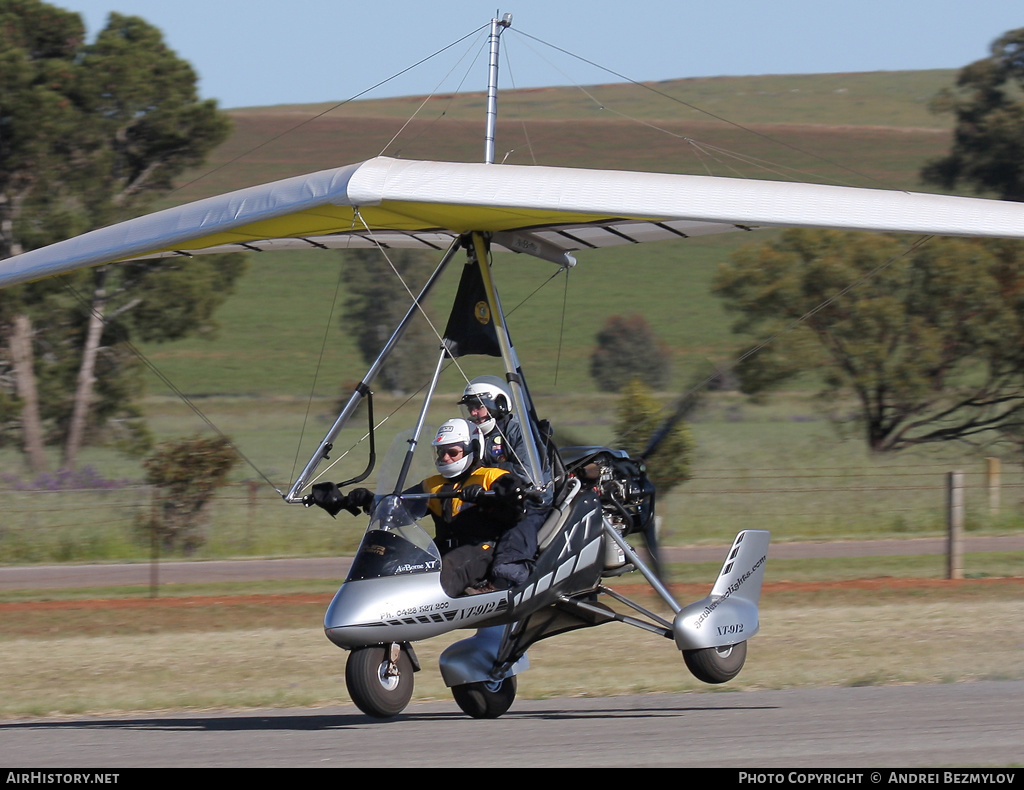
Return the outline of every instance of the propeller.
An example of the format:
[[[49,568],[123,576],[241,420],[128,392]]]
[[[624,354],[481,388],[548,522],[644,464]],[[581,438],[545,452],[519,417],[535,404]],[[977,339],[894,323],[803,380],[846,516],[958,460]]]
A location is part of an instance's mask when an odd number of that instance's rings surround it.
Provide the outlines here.
[[[651,460],[680,422],[692,414],[703,402],[705,393],[717,381],[723,381],[726,373],[707,364],[711,371],[706,368],[692,378],[669,414],[651,434],[642,452],[630,456],[631,460],[620,459],[609,464],[615,469],[609,474],[625,484],[630,492],[629,503],[619,502],[618,486],[603,486],[602,498],[607,506],[617,508],[624,519],[635,523],[638,511],[646,517],[638,530],[652,570],[662,581],[667,581],[667,566],[662,562],[657,520],[655,514],[656,488],[642,468],[648,466]],[[583,431],[559,428],[554,436],[560,448],[598,448],[603,446],[580,435]],[[598,463],[587,476],[597,482],[601,475],[598,469],[603,465]],[[649,426],[653,420],[646,418],[633,429],[638,431],[645,423]],[[576,455],[581,458],[590,454],[583,452]],[[641,492],[636,490],[636,485],[642,486]],[[649,502],[641,505],[645,497]],[[633,468],[638,461],[640,468]]]
[[[651,436],[645,449],[640,453],[639,457],[645,460],[649,458],[680,421],[692,414],[704,401],[707,392],[714,383],[725,381],[726,372],[718,368],[714,368],[710,374],[701,374],[695,375],[684,391],[669,416]]]
[[[707,368],[693,376],[669,415],[650,437],[645,448],[637,457],[646,463],[654,454],[679,423],[695,412],[704,401],[707,392],[716,382],[720,383],[725,380],[726,372],[706,362],[711,371]],[[651,558],[653,570],[663,581],[667,581],[667,565],[661,564],[659,543],[654,505],[654,494],[652,494],[652,514],[644,526],[642,533],[645,545]]]

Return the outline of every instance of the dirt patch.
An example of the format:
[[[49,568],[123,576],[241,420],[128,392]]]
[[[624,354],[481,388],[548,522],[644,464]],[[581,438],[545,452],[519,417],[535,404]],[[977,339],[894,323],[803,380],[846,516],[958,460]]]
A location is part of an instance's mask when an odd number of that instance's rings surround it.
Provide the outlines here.
[[[73,610],[100,610],[154,608],[207,608],[213,606],[269,606],[319,604],[326,606],[330,600],[330,596],[306,594],[294,594],[272,595],[260,594],[254,595],[209,596],[190,596],[155,598],[143,597],[135,598],[10,602],[0,603],[0,613],[7,612]]]

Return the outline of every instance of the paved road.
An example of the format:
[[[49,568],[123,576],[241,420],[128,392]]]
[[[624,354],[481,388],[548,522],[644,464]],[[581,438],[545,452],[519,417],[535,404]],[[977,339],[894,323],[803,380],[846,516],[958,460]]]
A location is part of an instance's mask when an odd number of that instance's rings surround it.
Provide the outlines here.
[[[162,562],[156,567],[146,563],[89,565],[12,566],[0,567],[0,590],[75,588],[160,584],[187,584],[238,581],[298,579],[325,579],[344,580],[350,564],[349,557],[329,558],[185,562]],[[944,554],[947,550],[947,540],[940,538],[930,539],[785,543],[771,544],[769,559],[790,559]],[[666,547],[663,553],[668,562],[693,562],[724,561],[730,546]],[[963,552],[1024,551],[1024,535],[997,537],[968,537],[964,539]]]
[[[85,717],[0,722],[0,762],[9,770],[52,768],[115,770],[136,767],[389,767],[703,767],[796,770],[816,767],[866,769],[856,784],[871,786],[871,769],[880,769],[879,783],[890,784],[888,768],[932,768],[938,785],[950,767],[969,766],[974,775],[987,766],[1021,765],[1024,681],[989,681],[957,684],[674,694],[516,701],[509,712],[497,720],[469,720],[450,702],[413,703],[399,718],[388,721],[371,720],[350,706],[320,709],[174,713],[113,718]],[[989,783],[1011,783],[1017,771],[991,768]]]

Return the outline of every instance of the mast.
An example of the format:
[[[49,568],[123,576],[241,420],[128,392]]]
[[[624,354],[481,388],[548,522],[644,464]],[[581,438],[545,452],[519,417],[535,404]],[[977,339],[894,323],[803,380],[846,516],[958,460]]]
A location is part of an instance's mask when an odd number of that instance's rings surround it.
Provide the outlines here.
[[[486,164],[493,164],[495,151],[495,132],[497,112],[497,95],[499,38],[504,29],[511,26],[512,14],[506,13],[501,20],[495,18],[491,20],[491,31],[489,39],[490,49],[486,119],[485,148],[484,160]]]
[[[537,488],[543,487],[542,462],[526,404],[522,378],[519,373],[519,366],[505,322],[496,286],[493,280],[488,261],[489,239],[480,233],[473,233],[468,236],[481,274],[491,315],[496,323],[495,328],[505,369],[505,376],[513,402],[513,410],[524,427],[523,436],[527,457],[526,461],[533,486]],[[490,49],[485,144],[485,164],[494,164],[498,81],[499,41],[502,31],[511,26],[512,14],[507,13],[500,19],[492,18],[489,41]]]

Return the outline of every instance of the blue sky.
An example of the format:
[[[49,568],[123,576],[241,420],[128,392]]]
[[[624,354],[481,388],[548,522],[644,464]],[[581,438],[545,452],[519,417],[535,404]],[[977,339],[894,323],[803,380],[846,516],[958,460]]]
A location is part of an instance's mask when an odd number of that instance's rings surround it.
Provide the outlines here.
[[[632,80],[643,81],[706,76],[819,73],[957,68],[987,55],[991,42],[1006,31],[1024,26],[1024,4],[1019,0],[843,0],[703,0],[565,1],[553,0],[510,0],[507,6],[476,0],[354,2],[350,0],[173,0],[68,0],[53,4],[81,13],[92,36],[103,26],[110,11],[141,16],[163,30],[167,43],[198,70],[202,98],[216,98],[223,108],[346,100],[488,24],[492,17],[512,13],[512,28],[502,35],[501,83],[503,88],[619,82],[621,78],[545,47],[551,44]],[[486,85],[486,29],[412,72],[368,94],[367,98],[456,90],[483,90]]]

